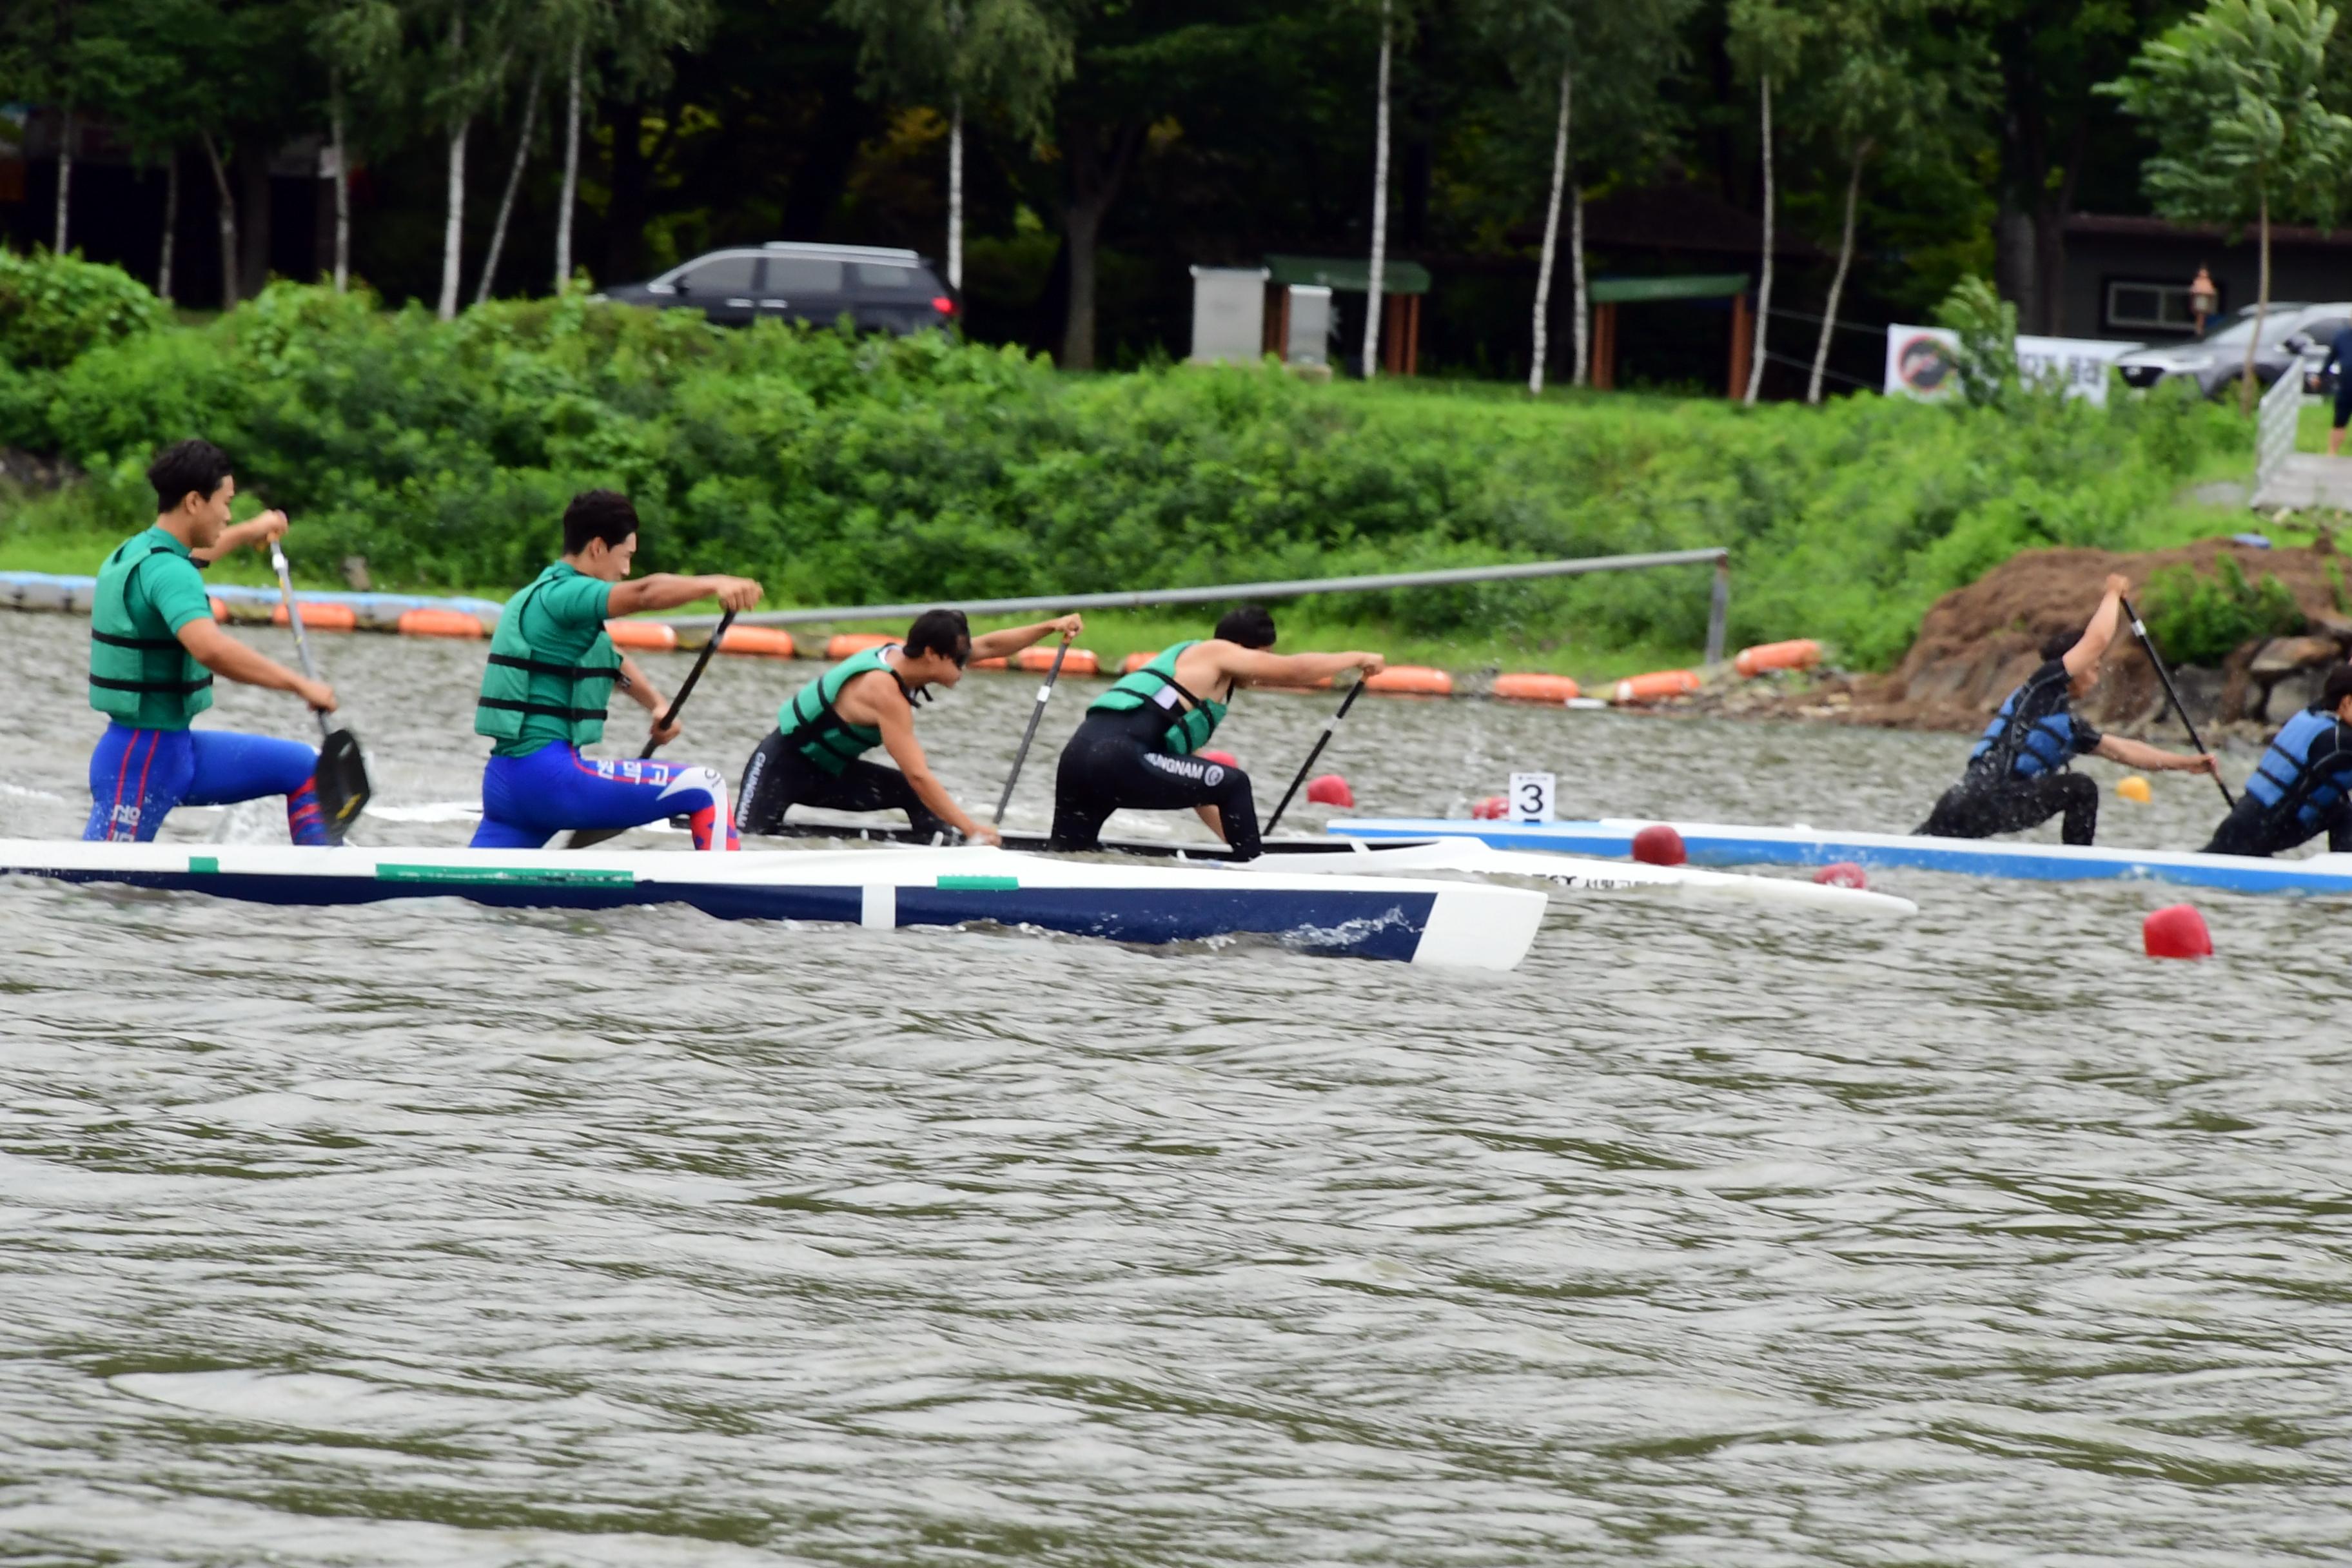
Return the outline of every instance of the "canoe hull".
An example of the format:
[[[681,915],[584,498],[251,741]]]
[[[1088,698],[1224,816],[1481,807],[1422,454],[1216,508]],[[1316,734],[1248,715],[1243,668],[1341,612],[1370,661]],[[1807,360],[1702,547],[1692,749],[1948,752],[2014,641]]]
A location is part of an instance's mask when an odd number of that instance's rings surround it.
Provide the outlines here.
[[[1228,868],[1132,868],[1057,861],[988,848],[742,853],[503,851],[0,842],[0,874],[125,885],[291,906],[352,905],[409,898],[456,897],[495,908],[602,910],[679,903],[723,919],[841,922],[881,929],[993,922],[1151,946],[1255,934],[1303,952],[1508,970],[1525,956],[1543,917],[1544,896],[1521,889],[1380,878],[1270,878]]]

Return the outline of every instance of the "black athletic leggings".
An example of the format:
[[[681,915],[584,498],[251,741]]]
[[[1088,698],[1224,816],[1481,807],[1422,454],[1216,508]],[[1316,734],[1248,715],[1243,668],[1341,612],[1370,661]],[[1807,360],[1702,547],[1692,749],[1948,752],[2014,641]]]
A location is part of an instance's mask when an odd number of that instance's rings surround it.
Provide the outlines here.
[[[2292,807],[2266,806],[2251,794],[2242,795],[2203,849],[2203,853],[2266,857],[2294,847],[2324,830],[2328,836],[2328,847],[2333,853],[2352,850],[2352,801],[2340,801],[2316,827],[2305,828]]]
[[[1916,834],[1961,838],[1979,838],[2029,829],[2063,812],[2062,837],[2065,844],[2088,846],[2094,842],[2099,805],[2098,786],[2093,779],[2066,771],[1997,780],[1971,773],[1944,794]]]
[[[1135,710],[1089,713],[1061,754],[1056,779],[1055,808],[1049,847],[1062,851],[1096,848],[1103,824],[1116,809],[1175,810],[1212,805],[1219,810],[1228,842],[1240,858],[1255,858],[1262,850],[1250,779],[1240,768],[1169,752],[1163,744],[1170,716],[1150,706]]]
[[[903,810],[914,833],[926,837],[948,832],[948,825],[925,806],[901,772],[861,759],[850,761],[839,775],[827,773],[786,743],[781,731],[772,731],[751,755],[739,787],[736,823],[739,834],[771,834],[779,830],[789,806],[796,805],[854,812]]]

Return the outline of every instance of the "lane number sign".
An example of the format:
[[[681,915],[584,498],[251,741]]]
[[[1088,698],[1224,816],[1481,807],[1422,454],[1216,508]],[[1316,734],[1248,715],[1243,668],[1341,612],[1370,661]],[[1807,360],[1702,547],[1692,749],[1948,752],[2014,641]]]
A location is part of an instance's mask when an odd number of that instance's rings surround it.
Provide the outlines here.
[[[1508,795],[1513,819],[1524,822],[1551,822],[1554,818],[1556,794],[1556,774],[1547,772],[1538,773],[1515,773],[1510,775]]]

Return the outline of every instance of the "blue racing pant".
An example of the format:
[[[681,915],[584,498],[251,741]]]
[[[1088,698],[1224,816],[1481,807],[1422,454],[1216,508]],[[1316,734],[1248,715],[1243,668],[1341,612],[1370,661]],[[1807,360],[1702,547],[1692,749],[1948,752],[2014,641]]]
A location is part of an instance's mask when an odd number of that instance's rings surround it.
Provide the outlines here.
[[[557,742],[520,758],[492,756],[486,766],[483,785],[483,818],[470,843],[473,847],[513,848],[543,847],[554,834],[566,829],[619,829],[687,815],[697,849],[740,847],[728,808],[726,785],[718,772],[708,767],[648,760],[591,760],[568,744]]]
[[[231,732],[136,729],[111,721],[93,752],[88,777],[95,804],[82,837],[89,841],[152,841],[166,815],[177,805],[222,805],[270,795],[285,795],[289,835],[295,844],[323,846],[328,842],[314,788],[318,751],[299,742]]]

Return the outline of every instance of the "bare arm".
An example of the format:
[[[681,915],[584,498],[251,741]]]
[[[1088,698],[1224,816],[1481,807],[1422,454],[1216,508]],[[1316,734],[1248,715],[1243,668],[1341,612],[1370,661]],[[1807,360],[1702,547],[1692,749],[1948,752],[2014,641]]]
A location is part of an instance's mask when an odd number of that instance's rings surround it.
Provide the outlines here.
[[[2210,772],[2219,778],[2220,773],[2218,759],[2211,753],[2183,754],[2171,752],[2137,741],[2107,734],[2095,749],[2094,754],[2130,766],[2148,771]]]
[[[246,522],[226,528],[212,545],[191,549],[191,557],[201,565],[209,565],[247,545],[262,546],[283,535],[288,528],[288,519],[281,510],[270,510]]]
[[[1030,647],[1056,632],[1066,641],[1076,637],[1083,629],[1082,616],[1075,614],[1041,623],[982,634],[972,638],[971,655],[974,659],[1007,657]]]
[[[753,579],[723,575],[684,576],[669,574],[658,574],[614,584],[609,595],[606,614],[615,617],[636,613],[676,608],[703,598],[716,596],[725,608],[738,611],[749,608],[761,597],[761,586]]]
[[[660,717],[667,705],[666,700],[633,658],[625,655],[622,659],[618,686],[650,716],[649,736],[656,744],[667,744],[682,733],[682,722],[673,723],[665,728],[660,723]]]
[[[331,687],[300,675],[232,637],[209,619],[189,622],[174,635],[189,655],[210,670],[233,680],[265,689],[292,692],[320,711],[333,711],[337,705]]]
[[[2123,596],[2128,590],[2128,581],[2119,574],[2107,577],[2103,596],[2082,637],[2063,657],[2063,663],[2071,679],[2098,665],[2119,630]]]
[[[1239,683],[1273,684],[1309,684],[1355,668],[1372,675],[1385,667],[1384,656],[1357,649],[1344,652],[1283,655],[1222,643],[1212,649],[1219,673]]]
[[[921,804],[968,838],[993,843],[1002,841],[996,829],[979,824],[964,811],[929,769],[924,752],[915,735],[912,709],[893,687],[887,696],[876,700],[877,722],[887,752],[898,765]]]

